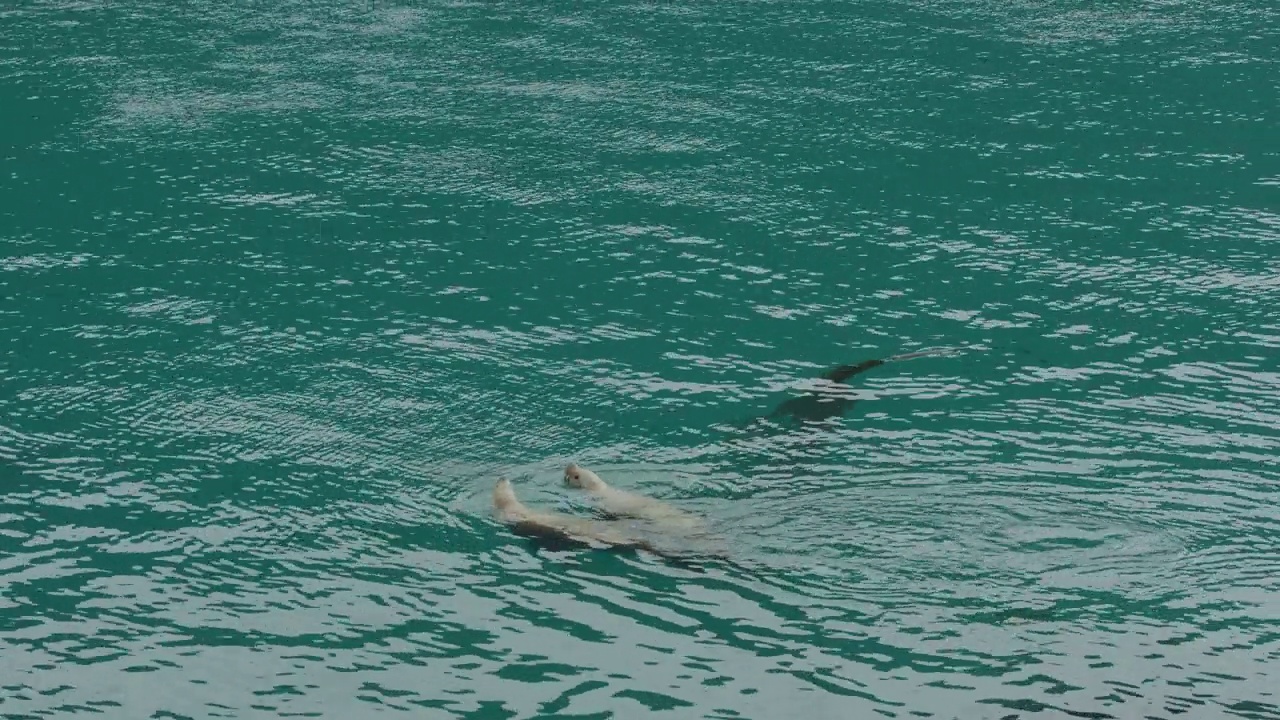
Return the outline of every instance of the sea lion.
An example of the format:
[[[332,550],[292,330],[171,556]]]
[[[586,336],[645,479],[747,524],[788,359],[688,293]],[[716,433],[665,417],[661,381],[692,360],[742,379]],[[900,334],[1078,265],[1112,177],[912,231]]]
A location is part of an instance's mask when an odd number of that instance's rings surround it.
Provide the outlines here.
[[[839,393],[827,392],[820,389],[809,391],[804,395],[784,401],[764,418],[756,418],[756,422],[766,419],[784,419],[799,423],[820,423],[842,415],[856,403],[855,399]],[[887,363],[923,357],[954,355],[962,351],[958,348],[940,348],[895,355],[887,358],[866,360],[860,363],[836,367],[819,376],[833,385],[842,385],[851,377]]]
[[[627,531],[627,524],[617,521],[601,521],[548,511],[532,509],[520,502],[510,481],[505,478],[499,478],[493,492],[493,515],[496,520],[510,527],[518,535],[546,541],[599,548],[643,549],[658,553],[647,540]]]
[[[590,494],[604,513],[614,517],[630,517],[649,521],[662,531],[679,530],[686,534],[704,531],[704,524],[702,518],[654,498],[611,487],[594,472],[571,462],[564,470],[564,482],[568,486],[584,490]]]

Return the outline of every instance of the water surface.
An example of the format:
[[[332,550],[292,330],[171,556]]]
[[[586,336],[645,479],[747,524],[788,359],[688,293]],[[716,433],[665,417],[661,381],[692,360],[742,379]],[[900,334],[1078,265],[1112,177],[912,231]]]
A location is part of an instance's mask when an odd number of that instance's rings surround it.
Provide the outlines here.
[[[0,194],[0,716],[23,719],[89,713],[122,718],[363,717],[390,710],[428,718],[695,718],[1279,718],[1280,466],[1280,243],[1276,8],[1269,3],[697,2],[141,3],[22,2],[0,11],[0,107],[6,107]],[[488,519],[488,492],[505,473],[530,505],[585,512],[558,477],[572,459],[615,482],[706,514],[737,561],[696,572],[645,555],[540,551]],[[837,365],[940,345],[969,352],[883,365],[850,382],[851,412],[828,426],[735,431]]]

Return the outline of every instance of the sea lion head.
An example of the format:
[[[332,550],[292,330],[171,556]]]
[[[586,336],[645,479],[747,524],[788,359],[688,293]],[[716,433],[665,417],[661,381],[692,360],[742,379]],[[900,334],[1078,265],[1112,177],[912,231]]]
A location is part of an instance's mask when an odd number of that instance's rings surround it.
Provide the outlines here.
[[[570,463],[565,469],[564,476],[564,483],[572,487],[593,491],[601,490],[607,487],[606,483],[595,473],[574,463]]]
[[[521,506],[516,496],[513,487],[509,480],[505,478],[499,478],[493,491],[493,506],[496,513],[505,513],[516,510]]]

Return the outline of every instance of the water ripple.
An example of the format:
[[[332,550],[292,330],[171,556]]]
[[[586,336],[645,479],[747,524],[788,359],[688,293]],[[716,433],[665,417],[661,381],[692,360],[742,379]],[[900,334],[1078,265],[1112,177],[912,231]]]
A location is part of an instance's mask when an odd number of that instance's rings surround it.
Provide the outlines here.
[[[1277,10],[1252,0],[1111,7],[965,2],[566,6],[467,2],[102,5],[42,0],[3,10],[0,74],[13,117],[0,212],[0,327],[11,341],[0,357],[0,639],[7,651],[0,702],[14,718],[87,712],[134,717],[357,715],[392,709],[435,717],[602,717],[666,711],[681,717],[939,717],[1280,717],[1274,690],[1280,565],[1276,307],[1280,297],[1272,120]],[[559,480],[567,461],[707,516],[731,560],[688,567],[641,554],[552,551],[513,536],[487,516],[494,478],[511,476],[530,505],[586,512]],[[932,346],[967,346],[971,353],[882,365],[831,394],[855,402],[846,416],[825,426],[752,426],[782,399],[819,389],[823,369]]]

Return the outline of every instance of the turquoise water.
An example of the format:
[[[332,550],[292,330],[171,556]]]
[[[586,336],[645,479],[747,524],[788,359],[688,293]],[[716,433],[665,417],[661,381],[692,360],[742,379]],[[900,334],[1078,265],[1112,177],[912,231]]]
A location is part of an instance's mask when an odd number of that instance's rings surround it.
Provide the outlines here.
[[[1271,2],[669,2],[17,2],[0,9],[0,331],[0,718],[414,717],[433,718],[1280,718],[1280,145],[1280,10]],[[583,514],[588,508],[559,482],[567,461],[707,516],[733,557],[697,570],[647,555],[539,548],[489,519],[489,491],[506,474],[529,505]],[[966,352],[885,364],[849,381],[850,410],[826,425],[744,427],[836,365],[946,345]]]

